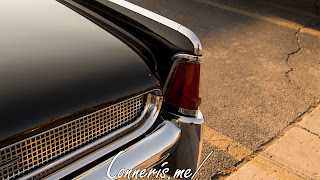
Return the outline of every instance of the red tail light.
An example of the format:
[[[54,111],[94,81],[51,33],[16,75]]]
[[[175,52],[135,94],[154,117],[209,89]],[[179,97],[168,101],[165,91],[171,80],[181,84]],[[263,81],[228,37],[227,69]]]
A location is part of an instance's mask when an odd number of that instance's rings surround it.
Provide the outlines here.
[[[166,94],[165,101],[168,103],[181,108],[192,110],[197,110],[199,106],[201,103],[201,98],[199,98],[199,90],[200,68],[200,63],[198,62],[183,62],[178,65],[178,66],[175,72],[170,85]]]

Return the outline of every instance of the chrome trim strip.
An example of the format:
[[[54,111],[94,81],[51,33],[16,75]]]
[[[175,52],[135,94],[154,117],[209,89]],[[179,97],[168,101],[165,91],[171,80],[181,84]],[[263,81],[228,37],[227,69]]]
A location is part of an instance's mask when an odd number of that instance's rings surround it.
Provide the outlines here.
[[[185,26],[181,25],[178,30],[179,32],[189,38],[189,40],[193,43],[194,49],[194,55],[202,55],[202,47],[201,43],[199,39],[194,32],[193,32],[187,28]]]
[[[153,12],[141,7],[134,4],[130,2],[123,0],[107,0],[114,3],[118,5],[135,12],[148,18],[158,22],[169,27],[173,29],[178,30],[181,25],[176,22],[169,19]]]
[[[180,117],[175,120],[177,124],[178,123],[179,123],[183,122],[181,123],[192,124],[203,124],[204,122],[204,118],[202,113],[199,109],[198,111],[197,109],[198,113],[195,117],[190,117],[180,116],[174,113],[170,112],[167,112],[174,115],[178,117]]]
[[[137,96],[140,96],[144,94],[149,93],[146,101],[146,107],[139,118],[135,122],[146,121],[140,127],[129,134],[110,144],[104,149],[110,152],[127,143],[128,143],[141,135],[149,129],[153,125],[159,114],[162,103],[162,96],[156,95],[154,94],[159,94],[161,90],[152,90]],[[87,150],[106,141],[111,137],[112,137],[113,133],[106,136],[91,143],[82,148],[77,151],[71,153],[55,161],[48,165],[38,169],[22,177],[21,179],[28,179],[33,177],[40,173],[44,172],[57,165]],[[68,168],[63,168],[62,174],[66,175],[72,171]],[[95,159],[91,159],[88,161],[84,161],[87,163],[82,162],[81,166],[76,166],[79,168],[93,161]],[[123,131],[128,128],[124,128],[114,131],[118,133]]]
[[[124,0],[107,0],[113,3],[123,7],[141,15],[153,20],[179,32],[188,38],[193,43],[194,49],[194,55],[201,55],[201,52],[202,48],[201,43],[198,37],[192,31],[180,24],[171,20],[160,15],[143,8],[132,3],[128,2]],[[97,0],[98,2],[101,0]]]
[[[198,115],[198,111],[200,110],[192,110],[181,108],[179,106],[178,111],[179,113],[190,116],[194,116],[194,117]]]

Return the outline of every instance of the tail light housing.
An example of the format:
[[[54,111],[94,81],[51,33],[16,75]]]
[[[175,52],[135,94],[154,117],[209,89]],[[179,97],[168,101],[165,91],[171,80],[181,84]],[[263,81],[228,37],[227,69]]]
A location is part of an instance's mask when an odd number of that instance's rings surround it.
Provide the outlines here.
[[[179,64],[175,71],[170,84],[167,90],[167,92],[165,96],[165,100],[166,102],[179,108],[182,108],[188,110],[197,110],[199,106],[201,103],[201,99],[199,96],[199,91],[200,69],[200,62],[197,60],[189,61],[185,60]]]

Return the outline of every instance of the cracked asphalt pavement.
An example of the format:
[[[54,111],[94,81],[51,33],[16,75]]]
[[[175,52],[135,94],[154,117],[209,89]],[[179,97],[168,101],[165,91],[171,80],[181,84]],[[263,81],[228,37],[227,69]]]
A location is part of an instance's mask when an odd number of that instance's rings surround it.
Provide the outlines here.
[[[272,139],[278,136],[280,132],[296,120],[314,104],[319,104],[320,98],[320,2],[316,0],[186,0],[128,0],[131,2],[182,24],[196,33],[202,42],[204,58],[201,63],[201,83],[200,92],[203,102],[200,108],[205,117],[205,124],[211,131],[228,138],[246,148],[253,153],[259,151],[262,146],[269,143]],[[218,143],[213,144],[211,140],[205,139],[202,157],[203,159],[213,150],[213,154],[204,165],[199,172],[196,179],[218,179],[228,175],[241,160],[236,157],[226,149],[222,149]]]

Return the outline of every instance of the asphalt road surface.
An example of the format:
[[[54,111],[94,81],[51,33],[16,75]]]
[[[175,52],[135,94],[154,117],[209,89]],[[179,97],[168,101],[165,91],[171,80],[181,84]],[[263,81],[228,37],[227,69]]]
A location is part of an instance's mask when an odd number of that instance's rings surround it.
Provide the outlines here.
[[[225,178],[221,175],[227,174],[236,168],[232,167],[254,154],[276,137],[289,125],[295,121],[314,104],[318,104],[320,100],[320,4],[317,0],[210,0],[128,0],[131,2],[182,24],[196,33],[202,42],[204,58],[201,63],[201,87],[200,91],[203,102],[200,108],[205,117],[205,137],[202,158],[213,152],[198,174],[196,179],[214,179]]]

